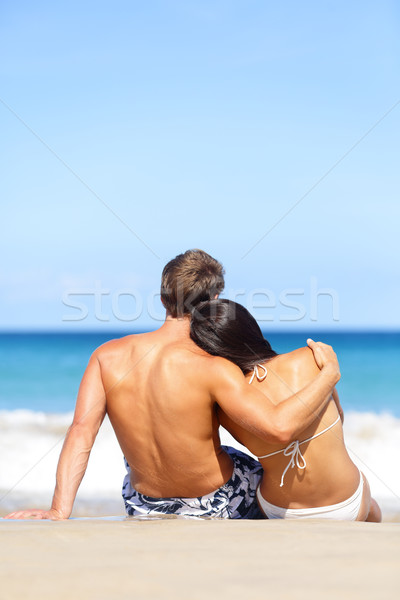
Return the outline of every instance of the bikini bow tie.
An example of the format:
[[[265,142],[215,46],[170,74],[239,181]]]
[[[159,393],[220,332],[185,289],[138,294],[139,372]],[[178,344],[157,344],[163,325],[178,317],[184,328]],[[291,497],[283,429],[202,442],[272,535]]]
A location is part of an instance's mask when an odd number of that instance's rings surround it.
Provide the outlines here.
[[[250,385],[253,381],[255,377],[256,377],[258,381],[262,381],[266,378],[267,374],[267,368],[260,364],[256,364],[253,369],[253,373],[250,379],[249,383]],[[259,369],[260,367],[264,372],[261,376]]]
[[[305,459],[301,452],[300,448],[300,444],[298,440],[295,440],[288,445],[284,450],[283,453],[286,456],[290,456],[290,460],[283,473],[281,479],[280,487],[283,487],[284,483],[284,479],[285,475],[289,468],[293,468],[296,466],[300,469],[305,469],[307,464]]]

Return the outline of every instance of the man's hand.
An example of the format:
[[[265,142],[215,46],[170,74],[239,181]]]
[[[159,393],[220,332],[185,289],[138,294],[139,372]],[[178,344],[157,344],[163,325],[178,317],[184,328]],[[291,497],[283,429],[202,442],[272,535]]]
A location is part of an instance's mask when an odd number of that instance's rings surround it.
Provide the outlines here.
[[[47,510],[33,509],[28,510],[16,511],[9,514],[4,517],[4,519],[33,519],[37,520],[41,519],[60,520],[65,520],[67,517],[64,516],[59,512],[54,509]]]
[[[336,384],[340,379],[341,375],[338,361],[335,353],[332,347],[328,345],[321,342],[314,342],[311,338],[307,339],[307,343],[313,352],[316,363],[320,369],[330,369],[334,375],[336,379]]]

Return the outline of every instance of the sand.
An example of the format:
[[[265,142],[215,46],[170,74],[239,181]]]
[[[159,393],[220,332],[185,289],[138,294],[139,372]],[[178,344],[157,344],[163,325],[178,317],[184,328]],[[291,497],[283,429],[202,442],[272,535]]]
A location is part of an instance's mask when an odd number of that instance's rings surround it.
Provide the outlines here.
[[[116,521],[95,519],[58,522],[42,521],[0,521],[0,600],[27,599],[141,599],[172,599],[199,600],[208,599],[253,600],[269,598],[274,600],[285,599],[394,599],[399,597],[400,571],[400,523],[373,524],[350,522],[296,521],[237,521],[187,520],[171,518],[151,521],[129,519]]]

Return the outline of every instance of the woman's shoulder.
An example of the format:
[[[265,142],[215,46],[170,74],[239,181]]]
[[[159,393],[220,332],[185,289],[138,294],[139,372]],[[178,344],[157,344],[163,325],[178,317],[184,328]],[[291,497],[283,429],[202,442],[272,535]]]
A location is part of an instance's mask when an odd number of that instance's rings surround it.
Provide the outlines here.
[[[304,364],[315,364],[314,356],[312,350],[307,346],[301,347],[281,356],[285,356],[287,360],[291,360],[293,363],[298,362]]]
[[[314,378],[319,372],[319,368],[315,362],[313,352],[309,347],[302,347],[278,356],[272,360],[276,361],[276,366],[278,366],[285,371],[289,371],[291,375],[297,375],[302,377],[300,378],[310,379]]]

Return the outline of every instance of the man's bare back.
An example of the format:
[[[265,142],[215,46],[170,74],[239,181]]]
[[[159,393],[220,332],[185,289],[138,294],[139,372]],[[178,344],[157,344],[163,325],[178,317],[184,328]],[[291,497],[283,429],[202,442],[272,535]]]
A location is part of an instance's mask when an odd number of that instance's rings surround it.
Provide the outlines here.
[[[232,461],[220,446],[216,405],[209,392],[209,376],[214,364],[221,361],[202,352],[187,336],[188,322],[171,323],[167,320],[162,328],[152,333],[133,335],[106,343],[96,351],[100,365],[106,397],[106,409],[122,450],[131,468],[131,484],[139,493],[154,497],[169,497],[174,496],[195,497],[207,494],[223,485],[232,475]]]

